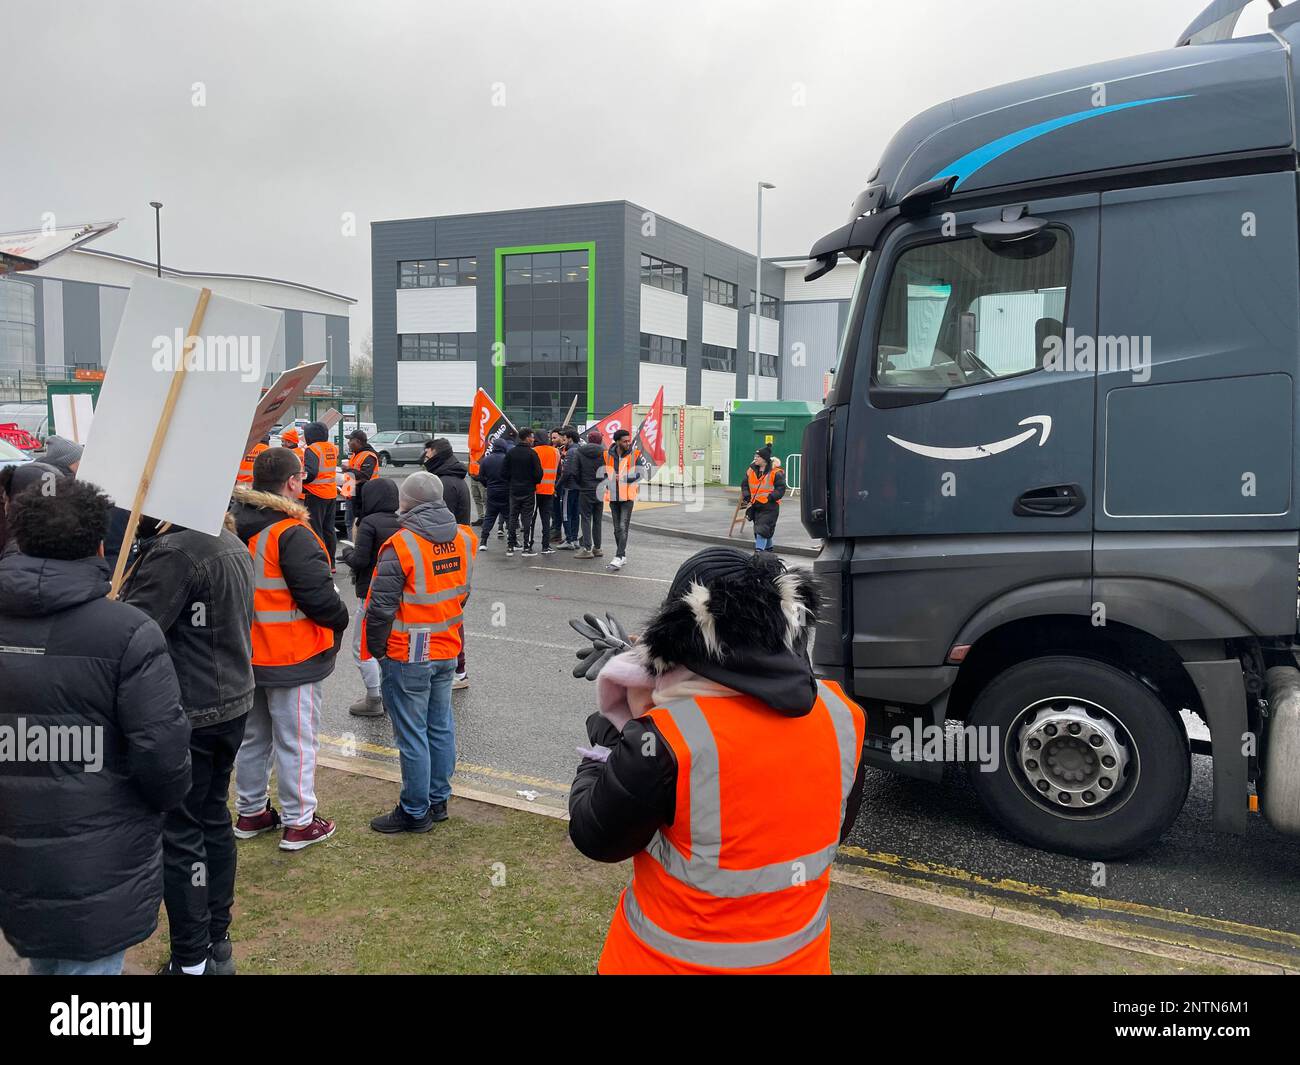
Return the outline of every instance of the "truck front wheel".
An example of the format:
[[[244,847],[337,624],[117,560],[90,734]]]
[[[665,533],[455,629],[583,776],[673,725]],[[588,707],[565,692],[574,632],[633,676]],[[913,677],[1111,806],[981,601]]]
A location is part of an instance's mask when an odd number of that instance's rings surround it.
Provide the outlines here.
[[[985,687],[973,705],[967,723],[992,733],[993,748],[999,752],[996,766],[969,764],[972,785],[991,816],[1012,834],[1035,847],[1089,858],[1116,858],[1154,843],[1181,812],[1190,783],[1190,748],[1181,722],[1146,685],[1107,663],[1070,656],[1052,656],[1021,663],[1006,670]]]

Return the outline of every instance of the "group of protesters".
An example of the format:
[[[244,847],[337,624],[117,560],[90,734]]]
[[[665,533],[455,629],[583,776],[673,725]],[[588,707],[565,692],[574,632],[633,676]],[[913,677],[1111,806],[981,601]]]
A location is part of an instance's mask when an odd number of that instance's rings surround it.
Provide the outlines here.
[[[614,432],[608,446],[598,429],[589,431],[583,438],[575,427],[568,425],[551,429],[548,442],[541,442],[533,428],[507,428],[481,460],[475,477],[483,492],[483,511],[474,523],[482,528],[482,550],[487,550],[494,527],[505,542],[505,556],[529,558],[565,550],[574,552],[573,558],[586,560],[603,557],[602,526],[604,506],[609,505],[616,547],[607,569],[616,573],[626,565],[632,512],[642,483],[651,477],[649,462],[626,428]],[[534,534],[540,521],[541,537],[540,549]]]
[[[109,557],[118,508],[97,486],[78,480],[79,446],[51,437],[44,461],[8,468],[0,476],[0,685],[6,696],[0,716],[0,929],[36,973],[97,974],[121,972],[126,949],[154,933],[161,901],[166,906],[172,953],[162,972],[179,976],[234,973],[229,934],[237,864],[235,841],[278,830],[280,849],[295,853],[334,836],[337,826],[319,809],[315,781],[323,691],[350,623],[363,676],[392,721],[404,778],[399,803],[370,823],[379,833],[424,832],[446,817],[456,754],[451,692],[464,661],[462,607],[469,594],[477,537],[447,506],[442,478],[420,471],[397,485],[376,476],[360,482],[354,498],[359,542],[345,542],[361,604],[353,616],[334,585],[332,553],[302,501],[307,464],[288,447],[255,446],[248,482],[235,485],[223,528],[216,536],[140,515],[137,537],[116,549],[127,554],[120,588],[113,589]],[[353,457],[368,450],[363,433],[349,443]],[[227,795],[234,774],[237,818],[232,822]],[[279,809],[268,790],[274,766]]]
[[[170,956],[161,974],[226,975],[236,971],[230,936],[239,840],[279,831],[281,850],[296,853],[334,836],[338,826],[320,811],[315,785],[323,689],[348,630],[365,691],[352,714],[390,717],[402,767],[399,802],[369,823],[377,833],[423,833],[446,819],[456,758],[452,691],[467,684],[463,608],[471,589],[474,561],[504,513],[512,550],[533,551],[535,515],[542,513],[542,549],[598,558],[603,504],[610,502],[619,564],[626,558],[629,515],[647,466],[625,430],[610,442],[561,426],[540,446],[527,428],[499,439],[473,475],[442,438],[428,441],[422,470],[398,482],[377,476],[379,462],[362,431],[349,437],[350,511],[338,559],[350,567],[359,605],[350,612],[334,584],[332,551],[303,499],[309,464],[289,446],[255,446],[217,536],[141,516],[137,539],[112,548],[127,554],[121,588],[112,588],[108,556],[120,513],[96,486],[77,480],[78,446],[53,438],[45,459],[0,473],[0,843],[0,929],[36,974],[121,973],[127,949],[152,935],[162,903],[170,926]],[[600,973],[829,972],[827,889],[835,847],[854,822],[862,790],[863,713],[833,684],[815,679],[806,650],[819,599],[811,575],[787,571],[766,540],[754,554],[713,546],[687,560],[638,637],[611,618],[573,623],[592,643],[573,672],[597,681],[599,711],[591,715],[570,800],[570,837],[582,853],[600,862],[633,861],[632,883],[619,899],[598,965]],[[775,508],[784,485],[768,455],[759,453],[748,480],[750,506]],[[484,514],[471,522],[475,483],[483,485]],[[769,801],[773,779],[785,781],[781,804]],[[720,862],[731,854],[748,855],[740,868]],[[234,775],[236,817],[227,805]],[[274,767],[279,807],[269,795]]]

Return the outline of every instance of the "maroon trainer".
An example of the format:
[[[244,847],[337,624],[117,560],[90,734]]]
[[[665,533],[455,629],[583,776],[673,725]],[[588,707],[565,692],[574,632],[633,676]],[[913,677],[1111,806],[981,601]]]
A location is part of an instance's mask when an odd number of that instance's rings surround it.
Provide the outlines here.
[[[301,827],[285,827],[279,846],[281,850],[296,851],[330,838],[335,833],[335,823],[316,814],[310,823]]]
[[[268,800],[267,806],[261,813],[254,815],[241,815],[238,819],[233,830],[236,837],[240,839],[249,839],[280,827],[281,821],[278,813]]]

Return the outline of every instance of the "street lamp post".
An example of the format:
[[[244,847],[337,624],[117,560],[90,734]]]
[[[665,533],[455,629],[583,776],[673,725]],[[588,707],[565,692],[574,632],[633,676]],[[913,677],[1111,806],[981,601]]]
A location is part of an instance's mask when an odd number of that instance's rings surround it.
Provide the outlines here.
[[[762,236],[762,217],[763,191],[776,188],[773,183],[758,181],[757,202],[756,276],[756,280],[753,305],[754,311],[754,321],[753,334],[755,387],[757,390],[757,375],[760,362],[761,298]],[[746,394],[748,391],[748,374],[746,384]]]
[[[163,203],[156,201],[151,201],[149,205],[155,210],[156,222],[156,268],[157,276],[161,279],[161,249],[160,226],[160,213]]]

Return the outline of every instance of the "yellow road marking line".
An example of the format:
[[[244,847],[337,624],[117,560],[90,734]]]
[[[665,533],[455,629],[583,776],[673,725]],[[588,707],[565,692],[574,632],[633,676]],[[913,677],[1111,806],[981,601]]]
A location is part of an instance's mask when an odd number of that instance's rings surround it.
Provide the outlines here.
[[[1300,950],[1300,934],[1122,900],[1112,900],[1030,883],[1006,879],[990,879],[964,869],[883,852],[872,852],[852,846],[841,846],[840,852],[848,856],[879,863],[900,871],[897,875],[905,876],[907,872],[927,873],[963,883],[975,888],[993,888],[1038,900],[1064,902],[1072,905],[1125,915],[1161,920],[1174,924],[1265,940]]]
[[[490,767],[476,765],[458,761],[455,771],[480,776],[486,776],[566,794],[569,790],[569,785],[545,779],[511,772]],[[321,742],[336,747],[381,755],[392,758],[399,758],[400,752],[395,748],[374,744],[364,741],[322,734],[319,738]]]

